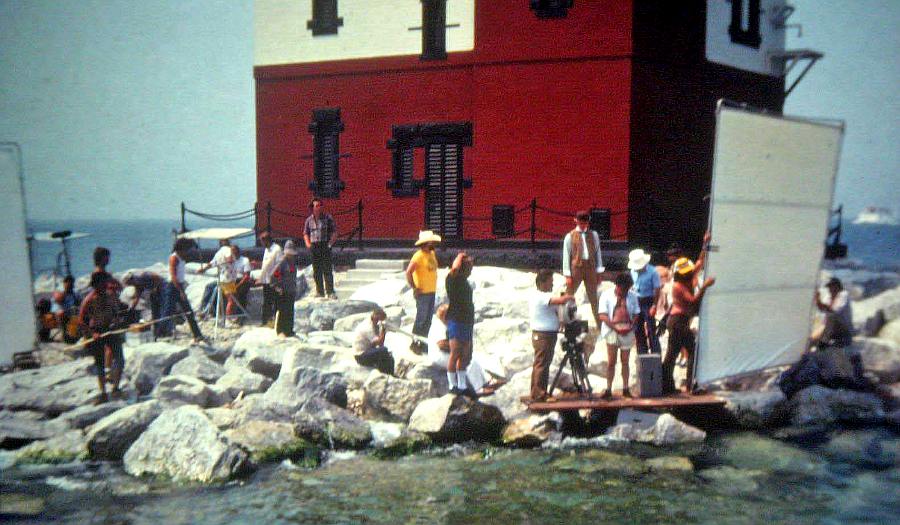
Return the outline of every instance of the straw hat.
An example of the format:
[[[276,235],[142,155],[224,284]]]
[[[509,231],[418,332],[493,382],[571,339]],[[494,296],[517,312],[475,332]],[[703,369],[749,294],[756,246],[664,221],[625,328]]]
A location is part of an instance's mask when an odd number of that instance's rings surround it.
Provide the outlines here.
[[[283,253],[285,255],[297,255],[297,252],[295,244],[292,240],[287,240],[284,246]]]
[[[641,249],[636,249],[629,252],[629,260],[627,266],[629,270],[641,270],[651,261],[651,255],[645,252]]]
[[[416,240],[415,246],[419,246],[428,243],[441,243],[441,237],[430,230],[424,230],[419,232],[419,236],[417,242]]]
[[[695,266],[693,262],[687,257],[682,257],[675,261],[673,268],[674,272],[680,275],[684,275],[688,274],[694,270]]]

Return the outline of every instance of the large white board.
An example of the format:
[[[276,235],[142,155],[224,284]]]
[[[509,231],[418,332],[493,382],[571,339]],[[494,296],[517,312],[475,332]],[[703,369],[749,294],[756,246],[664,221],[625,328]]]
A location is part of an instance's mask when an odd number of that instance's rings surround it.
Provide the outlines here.
[[[26,235],[24,198],[20,176],[20,157],[18,148],[10,144],[0,143],[0,224],[5,228],[0,238],[0,254],[3,254],[3,270],[0,274],[0,295],[3,299],[3,304],[0,310],[0,364],[7,364],[11,362],[13,353],[30,350],[34,345],[36,330],[32,292],[32,285]]]
[[[764,114],[720,105],[718,109],[710,218],[714,249],[708,254],[706,274],[717,278],[716,285],[709,289],[701,309],[701,325],[696,374],[699,383],[793,362],[802,354],[808,337],[814,296],[832,204],[833,192],[843,132],[843,124],[819,122]]]

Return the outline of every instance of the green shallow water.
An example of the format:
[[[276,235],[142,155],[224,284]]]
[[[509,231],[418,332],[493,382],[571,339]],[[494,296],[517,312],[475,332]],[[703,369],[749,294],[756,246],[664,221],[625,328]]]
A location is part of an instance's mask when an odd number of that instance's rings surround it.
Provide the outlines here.
[[[16,493],[40,497],[46,506],[42,515],[23,522],[168,524],[263,523],[571,523],[896,523],[900,512],[900,474],[897,436],[880,431],[842,434],[829,445],[807,450],[752,434],[740,434],[711,439],[701,446],[679,450],[636,447],[566,451],[485,449],[456,449],[386,461],[362,455],[347,455],[313,471],[281,465],[265,467],[247,480],[216,487],[175,486],[159,481],[135,481],[113,466],[101,465],[57,475],[47,471],[12,468],[0,475],[0,497]],[[653,470],[649,458],[663,455],[690,458],[673,462],[688,470]]]

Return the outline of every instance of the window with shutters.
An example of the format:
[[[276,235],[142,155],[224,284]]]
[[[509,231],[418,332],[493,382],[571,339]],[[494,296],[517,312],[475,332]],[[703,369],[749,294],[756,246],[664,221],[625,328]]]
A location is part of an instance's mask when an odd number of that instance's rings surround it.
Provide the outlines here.
[[[423,38],[421,60],[442,60],[447,58],[446,45],[446,0],[421,0],[422,6],[422,32]]]
[[[340,115],[340,108],[325,108],[313,110],[313,120],[309,127],[309,132],[313,134],[313,170],[314,180],[310,182],[309,189],[318,197],[336,198],[344,188],[344,183],[340,180],[339,173],[340,144],[339,137],[344,128]]]
[[[312,31],[313,36],[334,34],[338,34],[338,27],[343,26],[343,19],[337,16],[338,13],[337,0],[313,0],[312,5],[312,19],[307,22],[307,28]]]
[[[731,0],[731,22],[729,26],[729,34],[732,42],[754,48],[759,48],[761,43],[760,24],[760,0]]]

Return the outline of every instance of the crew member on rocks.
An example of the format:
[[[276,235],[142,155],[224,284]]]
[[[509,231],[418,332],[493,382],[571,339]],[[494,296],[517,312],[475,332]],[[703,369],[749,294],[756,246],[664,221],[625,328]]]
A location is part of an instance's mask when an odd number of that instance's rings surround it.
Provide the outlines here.
[[[272,282],[275,290],[277,311],[275,328],[277,335],[284,337],[292,337],[294,333],[294,303],[296,298],[297,282],[296,256],[297,252],[293,240],[288,240],[285,244],[281,261],[274,273]]]
[[[645,354],[651,351],[656,354],[661,354],[661,350],[655,324],[656,307],[659,297],[661,286],[660,278],[655,267],[649,264],[651,258],[650,254],[645,252],[641,249],[634,249],[629,254],[628,268],[631,272],[634,290],[638,298],[640,313],[634,329],[637,340],[637,350],[639,354]]]
[[[265,248],[261,265],[261,271],[259,281],[263,287],[263,299],[261,313],[261,325],[266,326],[274,316],[276,308],[275,300],[276,296],[272,282],[274,273],[276,269],[281,262],[283,255],[281,246],[273,241],[268,232],[263,232],[259,234],[259,242]]]
[[[331,248],[336,238],[336,226],[333,217],[324,211],[324,205],[322,199],[314,198],[310,204],[311,215],[305,220],[303,233],[305,244],[311,254],[316,290],[316,297],[322,298],[327,294],[328,298],[337,299],[335,294],[331,252]]]
[[[428,335],[430,329],[435,306],[438,264],[435,252],[435,246],[441,242],[441,237],[429,230],[419,232],[419,237],[415,245],[419,248],[412,257],[405,271],[407,282],[412,289],[416,302],[416,316],[412,331],[414,334],[424,337]],[[425,345],[414,339],[409,349],[417,354],[423,354]]]
[[[607,399],[612,398],[612,384],[614,379],[617,357],[621,357],[621,375],[623,384],[622,393],[624,397],[631,397],[629,386],[629,365],[630,351],[635,343],[633,328],[637,321],[640,310],[637,296],[631,288],[633,283],[630,276],[626,273],[621,273],[615,279],[615,287],[604,292],[600,298],[601,313],[598,317],[598,321],[601,325],[601,337],[605,340],[607,349],[607,387],[602,396]]]
[[[604,269],[601,255],[600,240],[597,232],[589,228],[590,214],[583,210],[577,212],[574,219],[576,227],[565,236],[563,244],[562,263],[562,270],[566,280],[566,291],[568,295],[574,295],[582,282],[584,282],[586,292],[595,320],[598,313],[598,300],[597,289],[599,281],[599,275]]]
[[[715,283],[715,278],[707,278],[694,293],[695,264],[688,258],[681,258],[673,265],[673,302],[668,320],[667,328],[669,332],[667,350],[662,366],[663,394],[672,394],[676,392],[674,380],[674,369],[676,360],[683,348],[688,352],[687,375],[686,385],[689,392],[693,388],[693,363],[695,356],[695,337],[690,328],[691,318],[699,312],[700,304],[707,289]]]
[[[549,269],[542,269],[537,272],[535,281],[536,289],[530,299],[530,315],[532,334],[532,344],[534,351],[534,360],[532,370],[530,394],[532,401],[544,401],[549,400],[547,390],[549,379],[550,365],[552,361],[560,327],[559,310],[558,306],[570,302],[574,302],[574,296],[567,294],[555,296],[551,293],[553,281],[553,271]]]
[[[386,375],[394,375],[394,358],[390,352],[384,345],[386,333],[386,313],[378,307],[371,314],[369,318],[361,321],[355,329],[354,349],[356,352],[355,359],[360,366],[373,367]]]
[[[82,334],[92,339],[87,347],[94,358],[100,393],[94,404],[100,404],[109,400],[105,387],[106,379],[106,364],[110,367],[110,382],[113,386],[111,394],[115,398],[120,397],[119,383],[124,365],[124,357],[122,347],[122,338],[120,334],[102,335],[119,327],[122,312],[125,307],[117,297],[118,284],[107,272],[95,272],[91,277],[90,285],[93,289],[82,303],[79,315]],[[105,350],[108,346],[112,360],[105,359]]]
[[[447,315],[447,329],[450,351],[450,355],[447,367],[447,375],[451,394],[458,395],[463,394],[475,399],[477,395],[472,387],[467,384],[467,369],[472,357],[472,351],[474,316],[473,290],[468,281],[473,265],[473,259],[464,252],[460,252],[455,259],[445,282],[449,305]]]

